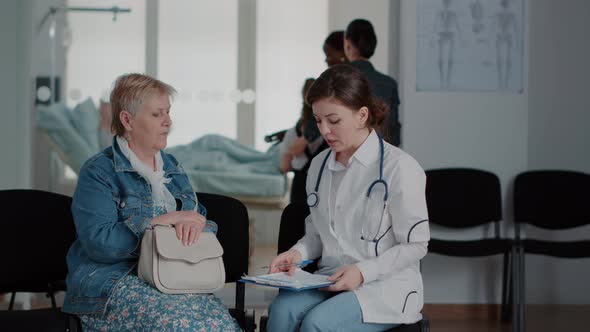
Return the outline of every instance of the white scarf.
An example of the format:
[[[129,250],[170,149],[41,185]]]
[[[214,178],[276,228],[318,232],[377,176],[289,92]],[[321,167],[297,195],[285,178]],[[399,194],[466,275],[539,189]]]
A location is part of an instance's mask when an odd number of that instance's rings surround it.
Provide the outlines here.
[[[172,180],[164,177],[163,162],[160,151],[159,150],[155,156],[156,170],[154,171],[151,166],[144,164],[129,147],[127,140],[120,136],[116,136],[117,142],[123,154],[130,161],[131,165],[141,176],[147,180],[151,187],[153,202],[154,206],[160,206],[165,208],[168,213],[176,210],[176,201],[165,185]]]

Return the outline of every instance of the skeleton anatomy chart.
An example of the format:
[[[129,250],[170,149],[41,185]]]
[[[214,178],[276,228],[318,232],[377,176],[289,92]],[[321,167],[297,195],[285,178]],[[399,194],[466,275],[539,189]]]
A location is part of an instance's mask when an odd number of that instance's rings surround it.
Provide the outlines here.
[[[418,0],[417,37],[417,91],[433,91],[504,91],[517,93],[522,91],[523,32],[524,8],[523,0]]]

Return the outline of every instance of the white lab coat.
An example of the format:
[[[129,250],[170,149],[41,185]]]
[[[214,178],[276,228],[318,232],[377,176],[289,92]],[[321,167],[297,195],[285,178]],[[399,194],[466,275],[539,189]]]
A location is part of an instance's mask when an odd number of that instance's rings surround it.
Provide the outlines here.
[[[427,252],[427,243],[430,238],[425,192],[425,173],[416,160],[401,150],[384,141],[384,165],[383,178],[389,184],[388,210],[379,234],[383,234],[388,227],[392,226],[379,242],[378,253],[376,257],[374,243],[361,240],[361,232],[365,194],[371,183],[379,178],[380,148],[378,136],[373,131],[351,158],[337,191],[331,193],[333,170],[338,168],[335,159],[335,153],[331,153],[326,164],[318,191],[319,205],[310,208],[311,213],[306,220],[306,235],[292,248],[299,251],[304,259],[313,259],[322,256],[319,273],[330,273],[347,264],[357,264],[365,281],[354,293],[360,303],[364,323],[413,323],[422,319],[423,289],[419,261]],[[313,193],[322,162],[329,150],[325,150],[314,158],[309,169],[306,188],[308,193]],[[333,211],[330,205],[331,195],[335,195]]]

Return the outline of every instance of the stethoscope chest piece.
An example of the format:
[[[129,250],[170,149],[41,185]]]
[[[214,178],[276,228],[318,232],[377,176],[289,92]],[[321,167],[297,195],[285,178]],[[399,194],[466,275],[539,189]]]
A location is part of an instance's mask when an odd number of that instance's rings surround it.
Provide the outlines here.
[[[307,197],[307,205],[310,207],[315,207],[318,205],[319,201],[319,197],[317,193],[318,192],[311,192]]]

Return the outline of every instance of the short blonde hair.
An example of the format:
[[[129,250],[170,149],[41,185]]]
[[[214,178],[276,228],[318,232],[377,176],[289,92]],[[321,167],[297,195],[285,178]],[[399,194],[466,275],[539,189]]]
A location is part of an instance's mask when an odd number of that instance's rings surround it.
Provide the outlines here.
[[[116,135],[123,136],[125,132],[125,128],[120,120],[120,113],[125,110],[134,116],[145,100],[152,96],[168,95],[169,97],[173,97],[176,91],[173,87],[159,80],[144,74],[132,73],[121,75],[115,80],[113,88],[110,95],[110,102],[113,116],[111,126]]]

